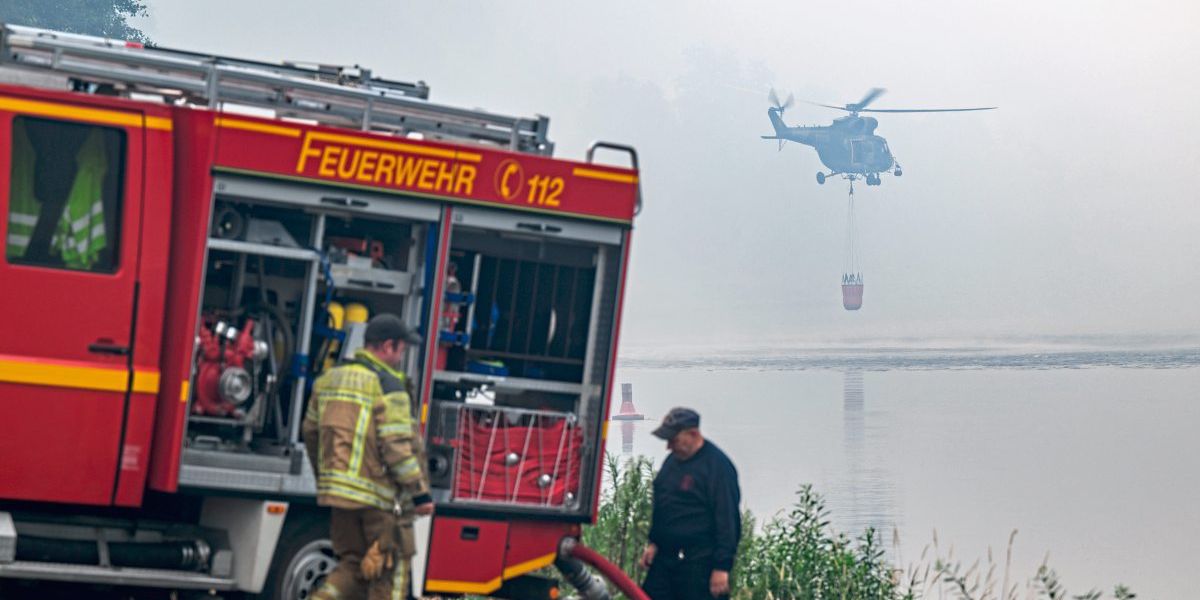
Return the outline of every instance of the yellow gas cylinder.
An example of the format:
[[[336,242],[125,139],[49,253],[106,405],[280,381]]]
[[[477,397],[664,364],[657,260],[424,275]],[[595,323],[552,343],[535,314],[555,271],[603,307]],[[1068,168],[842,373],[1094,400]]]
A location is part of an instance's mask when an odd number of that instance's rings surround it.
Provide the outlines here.
[[[369,309],[362,303],[349,303],[344,306],[335,302],[330,304],[329,311],[331,319],[330,328],[344,332],[349,325],[357,323],[365,323],[369,318]],[[340,351],[340,344],[334,340],[330,345],[330,350],[326,356],[325,367],[327,369],[335,365]]]
[[[329,316],[329,322],[327,325],[332,329],[337,330],[341,330],[344,324],[345,312],[345,308],[340,302],[331,302],[327,309]]]
[[[339,327],[340,330],[346,325],[357,323],[366,323],[369,318],[369,310],[364,304],[358,303],[348,303],[345,309],[345,322],[343,327]]]
[[[345,308],[340,302],[331,302],[327,308],[328,317],[329,319],[327,325],[330,329],[336,330],[340,330],[344,327],[345,313]],[[323,370],[331,368],[336,363],[336,359],[338,344],[337,340],[328,340],[327,345],[328,351],[324,353],[325,357],[323,365]]]

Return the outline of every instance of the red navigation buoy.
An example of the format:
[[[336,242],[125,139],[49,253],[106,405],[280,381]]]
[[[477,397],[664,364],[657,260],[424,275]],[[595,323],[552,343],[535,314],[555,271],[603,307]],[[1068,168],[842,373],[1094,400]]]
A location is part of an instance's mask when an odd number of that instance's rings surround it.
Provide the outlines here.
[[[632,400],[632,384],[624,382],[621,386],[622,394],[622,402],[619,411],[610,418],[614,421],[620,421],[622,442],[622,454],[632,454],[633,448],[633,436],[636,421],[641,421],[645,419],[644,415],[637,412]]]
[[[612,420],[628,421],[643,420],[645,419],[644,415],[637,412],[634,406],[632,396],[632,384],[628,383],[621,384],[622,396],[622,403],[619,412],[611,417]]]

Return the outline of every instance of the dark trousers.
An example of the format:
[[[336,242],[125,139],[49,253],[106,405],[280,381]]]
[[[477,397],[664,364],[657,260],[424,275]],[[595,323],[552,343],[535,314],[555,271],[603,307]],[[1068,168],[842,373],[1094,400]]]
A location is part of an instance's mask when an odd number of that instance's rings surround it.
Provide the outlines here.
[[[643,589],[652,600],[715,600],[710,591],[710,581],[713,569],[712,559],[708,557],[686,558],[681,560],[675,556],[660,551],[653,561],[642,585]],[[728,599],[727,595],[716,600]]]

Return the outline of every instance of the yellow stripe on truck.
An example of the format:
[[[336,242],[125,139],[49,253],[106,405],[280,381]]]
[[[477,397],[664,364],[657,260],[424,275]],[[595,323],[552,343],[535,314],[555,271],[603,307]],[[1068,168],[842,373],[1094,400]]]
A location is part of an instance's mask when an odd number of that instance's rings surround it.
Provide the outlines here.
[[[157,371],[151,371],[135,370],[133,380],[132,391],[136,393],[142,393],[155,394],[159,391],[160,375]]]
[[[536,570],[553,564],[557,556],[555,552],[505,568],[503,572],[503,578],[507,580]]]
[[[172,120],[161,117],[144,117],[142,113],[121,111],[7,97],[0,97],[0,110],[4,110],[36,116],[55,117],[94,123],[132,127],[145,127],[149,129],[170,131],[172,127]]]
[[[80,366],[65,363],[23,360],[9,357],[0,357],[0,382],[33,385],[102,391],[123,392],[129,390],[129,375],[127,369]],[[134,370],[133,391],[138,393],[156,394],[159,387],[160,373],[154,370]]]
[[[500,588],[503,580],[507,580],[544,567],[553,564],[556,554],[552,553],[505,568],[503,572],[503,577],[498,577],[485,582],[470,582],[464,581],[428,579],[425,584],[425,591],[434,592],[472,594],[487,594]]]
[[[300,128],[287,127],[237,119],[232,119],[225,117],[215,117],[215,123],[218,127],[236,129],[287,137],[299,137],[301,133]]]
[[[489,581],[480,583],[448,580],[441,580],[427,579],[425,585],[425,592],[461,593],[466,594],[477,594],[481,595],[490,593],[500,588],[502,579],[498,577]]]
[[[624,174],[585,168],[577,167],[572,170],[574,176],[620,183],[635,184],[638,182],[638,176],[631,174]]]

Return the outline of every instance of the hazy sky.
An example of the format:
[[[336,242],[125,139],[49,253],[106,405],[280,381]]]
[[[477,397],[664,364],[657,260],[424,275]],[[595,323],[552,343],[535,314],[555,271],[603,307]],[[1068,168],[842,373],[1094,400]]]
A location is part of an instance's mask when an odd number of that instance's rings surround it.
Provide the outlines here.
[[[1200,333],[1200,210],[1195,167],[1200,163],[1200,5],[1192,2],[923,1],[919,2],[481,2],[152,0],[144,29],[158,44],[261,59],[291,59],[370,66],[379,76],[429,82],[433,101],[522,115],[547,114],[560,157],[580,159],[594,138],[633,143],[642,152],[645,210],[637,221],[623,341],[635,347],[664,341],[807,340],[888,336],[1105,333],[1122,332]],[[839,290],[846,222],[846,185],[840,179],[817,187],[815,151],[791,143],[778,153],[768,134],[766,90],[771,86],[819,102],[844,105],[876,86],[890,89],[875,107],[999,105],[998,112],[939,115],[880,115],[880,130],[906,171],[876,187],[858,186],[857,205],[866,291],[861,312],[842,311]],[[784,115],[789,124],[828,123],[837,112],[800,103]]]

